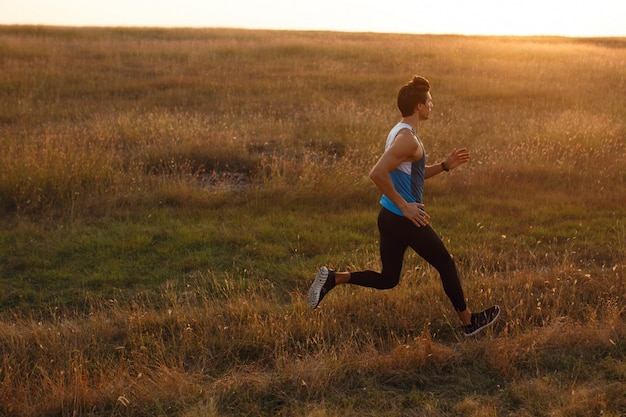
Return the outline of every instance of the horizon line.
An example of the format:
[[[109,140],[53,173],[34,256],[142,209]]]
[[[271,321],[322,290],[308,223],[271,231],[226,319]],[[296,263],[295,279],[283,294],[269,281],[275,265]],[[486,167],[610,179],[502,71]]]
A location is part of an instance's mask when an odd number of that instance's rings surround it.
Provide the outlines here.
[[[426,36],[456,36],[479,37],[506,37],[529,38],[536,37],[547,38],[551,37],[556,38],[585,39],[626,39],[626,35],[609,35],[608,34],[596,35],[533,34],[477,33],[445,32],[396,32],[369,30],[357,31],[352,30],[330,29],[298,28],[277,28],[222,26],[197,26],[189,25],[185,26],[171,25],[152,25],[104,24],[100,25],[88,24],[33,23],[12,23],[0,22],[0,27],[20,27],[70,29],[138,29],[187,30],[230,30],[253,31],[284,32],[336,33],[355,34],[405,35]]]

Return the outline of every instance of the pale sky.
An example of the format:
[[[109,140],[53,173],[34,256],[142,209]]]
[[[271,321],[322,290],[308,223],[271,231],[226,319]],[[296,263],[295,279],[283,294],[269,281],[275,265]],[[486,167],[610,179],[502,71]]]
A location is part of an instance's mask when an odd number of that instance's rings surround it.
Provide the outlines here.
[[[25,0],[0,0],[0,24],[25,24],[75,26],[223,27],[257,29],[323,30],[357,32],[390,32],[424,34],[507,35],[556,35],[577,37],[606,36],[626,37],[626,0],[620,0],[418,0]]]

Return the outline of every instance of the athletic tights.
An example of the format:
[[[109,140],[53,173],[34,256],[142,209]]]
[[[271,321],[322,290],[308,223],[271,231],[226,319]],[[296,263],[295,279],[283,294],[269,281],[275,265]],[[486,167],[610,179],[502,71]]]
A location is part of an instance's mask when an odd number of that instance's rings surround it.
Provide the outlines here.
[[[438,271],[443,285],[444,291],[457,311],[464,311],[466,307],[464,295],[455,264],[440,238],[430,225],[418,227],[406,217],[398,215],[382,207],[378,217],[378,226],[380,234],[380,253],[383,271],[379,272],[369,270],[352,272],[350,276],[350,284],[379,289],[389,289],[394,287],[399,283],[405,251],[409,246]]]

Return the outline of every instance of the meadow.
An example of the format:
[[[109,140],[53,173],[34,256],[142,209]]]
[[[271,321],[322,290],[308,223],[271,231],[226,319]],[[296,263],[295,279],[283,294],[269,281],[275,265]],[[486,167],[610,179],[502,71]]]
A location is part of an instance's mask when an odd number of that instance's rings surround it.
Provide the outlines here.
[[[479,37],[209,29],[0,27],[0,416],[474,416],[626,416],[626,72],[626,39],[526,37]],[[477,337],[464,338],[436,271],[408,251],[401,284],[388,292],[347,286],[332,291],[315,312],[305,302],[308,288],[320,264],[341,270],[379,269],[376,222],[379,194],[366,174],[382,152],[387,131],[400,119],[395,103],[397,91],[415,73],[431,80],[435,114],[420,130],[431,163],[439,161],[454,147],[468,147],[472,156],[468,165],[426,181],[425,203],[432,222],[456,260],[471,309],[498,303],[503,311],[496,325]]]

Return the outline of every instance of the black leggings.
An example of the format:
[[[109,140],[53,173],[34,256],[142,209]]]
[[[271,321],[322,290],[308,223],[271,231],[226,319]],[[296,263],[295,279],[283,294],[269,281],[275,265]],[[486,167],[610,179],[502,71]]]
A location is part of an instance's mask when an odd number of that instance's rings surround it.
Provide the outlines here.
[[[445,292],[456,310],[460,312],[466,310],[466,305],[463,291],[454,262],[440,238],[430,225],[418,227],[404,216],[400,216],[382,207],[378,217],[378,226],[380,234],[380,253],[383,271],[379,273],[371,270],[352,272],[349,283],[361,286],[379,289],[389,289],[394,287],[399,283],[405,251],[409,246],[439,272]]]

